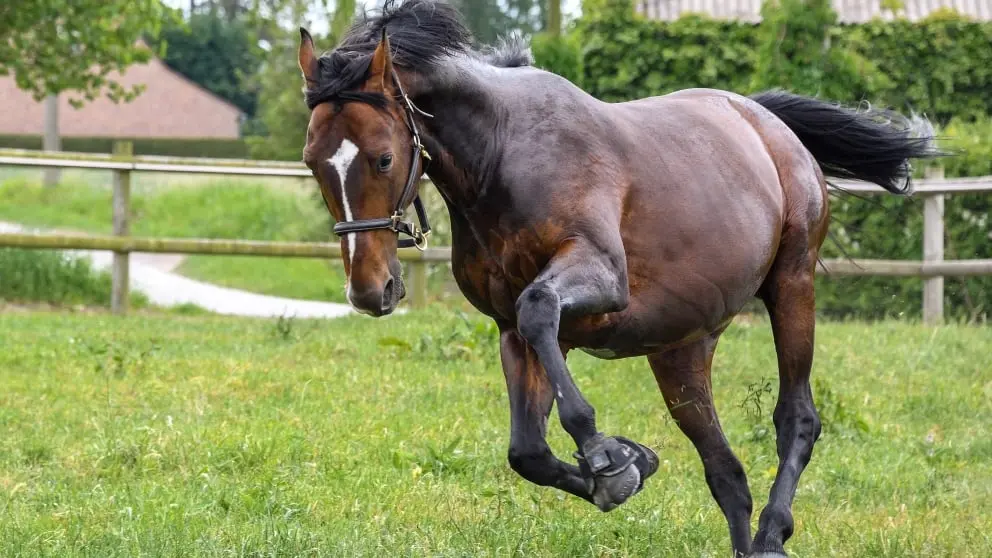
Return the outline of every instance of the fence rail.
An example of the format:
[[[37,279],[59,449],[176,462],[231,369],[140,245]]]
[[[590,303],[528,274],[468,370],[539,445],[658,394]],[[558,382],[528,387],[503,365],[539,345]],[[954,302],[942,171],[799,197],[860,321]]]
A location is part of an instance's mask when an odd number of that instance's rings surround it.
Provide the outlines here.
[[[131,237],[129,231],[130,174],[134,172],[169,172],[193,174],[282,177],[309,177],[312,173],[301,164],[281,162],[130,156],[128,145],[121,145],[110,155],[0,149],[0,166],[19,166],[49,168],[77,168],[107,170],[113,172],[114,235],[78,234],[46,234],[0,233],[0,246],[40,249],[105,250],[114,252],[112,310],[119,314],[126,313],[128,296],[128,255],[132,252],[319,258],[340,258],[342,249],[335,243],[295,242],[272,242],[237,240]],[[940,322],[943,314],[943,277],[992,275],[992,259],[943,260],[943,216],[944,196],[965,193],[992,192],[992,177],[944,179],[940,168],[930,170],[924,180],[917,183],[915,195],[924,199],[924,252],[922,261],[829,259],[821,262],[817,270],[832,276],[865,276],[916,277],[924,280],[923,316],[926,323]],[[450,248],[429,248],[422,252],[412,249],[399,249],[398,258],[410,264],[410,282],[411,304],[415,307],[425,306],[427,298],[426,265],[451,261]],[[839,180],[837,190],[873,195],[886,192],[875,185]]]

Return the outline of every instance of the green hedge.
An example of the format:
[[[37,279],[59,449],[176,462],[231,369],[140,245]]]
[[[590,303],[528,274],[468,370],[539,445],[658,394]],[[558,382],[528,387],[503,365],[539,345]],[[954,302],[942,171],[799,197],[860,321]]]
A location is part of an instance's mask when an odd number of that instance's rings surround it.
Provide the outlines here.
[[[954,117],[970,120],[992,113],[992,22],[971,22],[947,11],[936,13],[923,22],[916,24],[906,21],[881,22],[875,21],[862,25],[844,26],[843,31],[845,44],[873,61],[880,73],[886,77],[889,83],[852,91],[853,96],[877,99],[900,109],[912,108],[927,115],[941,123],[946,123]]]
[[[78,137],[63,137],[61,141],[63,150],[76,152],[99,153],[111,153],[114,141],[133,141],[135,155],[153,155],[185,157],[230,158],[248,158],[248,149],[243,139],[206,139],[138,138]],[[42,149],[43,141],[41,136],[29,135],[0,135],[0,147],[38,150]]]
[[[716,21],[693,15],[684,17],[673,24],[662,24],[631,16],[627,17],[609,17],[581,20],[574,32],[580,39],[574,41],[581,45],[582,75],[577,84],[596,97],[608,101],[620,101],[661,94],[690,87],[709,87],[738,91],[746,90],[755,62],[755,35],[753,26],[727,21]],[[556,67],[542,58],[543,50],[534,49],[537,64],[559,73]]]
[[[572,80],[599,99],[619,101],[661,94],[689,87],[712,87],[750,94],[762,81],[754,79],[762,30],[752,23],[712,19],[692,13],[672,22],[650,20],[635,14],[629,0],[601,0],[585,4],[586,15],[577,21],[562,44],[575,46],[576,54],[562,55],[560,45],[550,49],[543,41],[533,46],[537,65],[571,78],[579,67],[580,74]],[[828,93],[841,102],[869,101],[925,113],[938,123],[946,123],[953,117],[972,119],[992,112],[992,22],[972,22],[944,10],[919,23],[874,21],[857,25],[832,25],[826,34],[832,48],[845,63],[844,71],[831,72],[828,67],[817,91],[796,91],[802,93]],[[801,28],[796,21],[792,31]]]

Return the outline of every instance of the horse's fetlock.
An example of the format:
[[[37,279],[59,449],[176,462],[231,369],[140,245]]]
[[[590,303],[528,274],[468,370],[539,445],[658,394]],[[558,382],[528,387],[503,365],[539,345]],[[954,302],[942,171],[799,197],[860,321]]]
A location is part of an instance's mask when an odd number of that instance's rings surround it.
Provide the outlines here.
[[[508,451],[508,462],[510,466],[514,471],[523,476],[527,476],[527,472],[533,470],[535,466],[541,466],[547,459],[551,451],[547,448],[542,449],[524,446],[511,446]]]

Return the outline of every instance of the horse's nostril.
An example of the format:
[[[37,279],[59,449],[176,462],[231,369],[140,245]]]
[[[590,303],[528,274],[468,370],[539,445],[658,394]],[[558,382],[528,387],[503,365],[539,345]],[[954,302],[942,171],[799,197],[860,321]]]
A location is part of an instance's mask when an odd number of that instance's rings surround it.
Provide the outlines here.
[[[383,288],[381,308],[384,310],[391,309],[393,302],[393,296],[394,282],[393,278],[389,278],[386,282]]]

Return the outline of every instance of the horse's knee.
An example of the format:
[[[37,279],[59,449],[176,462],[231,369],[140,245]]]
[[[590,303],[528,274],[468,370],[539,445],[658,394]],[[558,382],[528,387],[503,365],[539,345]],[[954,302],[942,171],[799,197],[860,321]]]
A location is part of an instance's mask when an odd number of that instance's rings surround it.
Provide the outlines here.
[[[521,336],[532,346],[539,344],[546,337],[550,336],[553,340],[557,334],[558,323],[560,318],[560,300],[557,294],[543,283],[532,285],[523,291],[517,300],[515,306],[517,318],[517,328]]]
[[[816,442],[820,436],[822,431],[822,423],[816,408],[810,403],[810,412],[808,416],[803,419],[806,424],[806,428],[811,434],[811,443]]]

